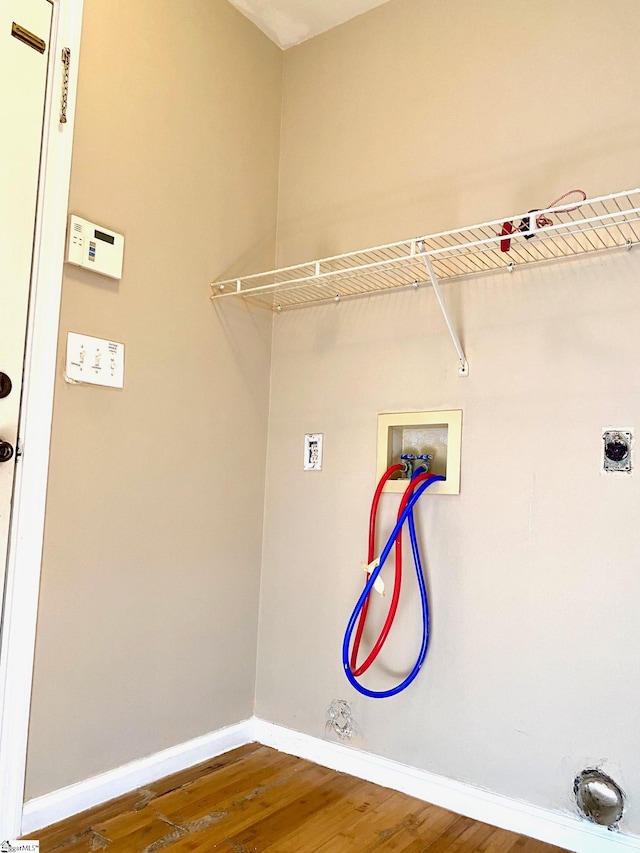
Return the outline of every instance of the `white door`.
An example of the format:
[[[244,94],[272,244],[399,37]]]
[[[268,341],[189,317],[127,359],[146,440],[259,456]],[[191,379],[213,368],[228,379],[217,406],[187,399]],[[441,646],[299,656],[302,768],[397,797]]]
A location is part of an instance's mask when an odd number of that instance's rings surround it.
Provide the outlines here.
[[[18,422],[24,453],[15,466],[15,457],[0,463],[0,701],[0,839],[19,838],[26,815],[23,798],[40,573],[64,245],[81,31],[83,0],[0,0],[0,70],[2,74],[0,128],[0,371],[11,377],[12,391],[0,399],[0,437],[14,447]],[[7,527],[12,514],[6,570]],[[66,123],[60,109],[66,103]]]
[[[50,0],[2,0],[0,11],[0,117],[0,602],[5,581],[5,570],[15,470],[18,445],[18,431],[28,309],[43,128],[49,47],[53,8]]]

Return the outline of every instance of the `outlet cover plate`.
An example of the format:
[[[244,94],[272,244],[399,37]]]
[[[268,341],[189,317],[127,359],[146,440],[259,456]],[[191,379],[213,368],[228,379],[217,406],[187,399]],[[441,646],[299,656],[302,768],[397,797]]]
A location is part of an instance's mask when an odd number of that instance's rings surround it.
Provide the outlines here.
[[[610,427],[606,427],[602,429],[601,466],[601,473],[608,474],[622,474],[631,475],[633,471],[634,433],[635,431],[633,427],[624,427],[620,428]],[[611,444],[626,445],[627,452],[621,459],[609,458],[607,454],[607,446]]]
[[[304,447],[304,462],[303,469],[306,471],[322,471],[323,445],[323,434],[319,433],[313,434],[305,434]]]

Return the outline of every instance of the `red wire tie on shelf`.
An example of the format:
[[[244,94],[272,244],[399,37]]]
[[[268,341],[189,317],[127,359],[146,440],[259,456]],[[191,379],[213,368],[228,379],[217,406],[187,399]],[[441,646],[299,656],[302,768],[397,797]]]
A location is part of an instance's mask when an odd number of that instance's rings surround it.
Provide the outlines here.
[[[513,231],[513,225],[511,221],[505,221],[502,226],[501,237],[505,237],[505,235],[510,235]],[[512,241],[508,238],[506,239],[501,239],[500,244],[500,248],[501,252],[508,252]]]
[[[500,252],[507,252],[510,250],[511,242],[510,236],[514,230],[512,221],[504,221],[500,235]],[[569,212],[577,210],[587,198],[585,191],[578,189],[573,189],[565,193],[550,203],[546,209],[554,208],[557,205],[565,198],[576,193],[582,196],[581,202],[570,208],[566,208],[561,212]],[[539,228],[547,227],[553,224],[553,220],[547,217],[543,214],[536,216],[536,227]],[[519,226],[519,230],[530,231],[530,217],[525,217]],[[536,213],[538,209],[534,209],[527,212],[531,214]],[[535,236],[530,233],[529,237]]]

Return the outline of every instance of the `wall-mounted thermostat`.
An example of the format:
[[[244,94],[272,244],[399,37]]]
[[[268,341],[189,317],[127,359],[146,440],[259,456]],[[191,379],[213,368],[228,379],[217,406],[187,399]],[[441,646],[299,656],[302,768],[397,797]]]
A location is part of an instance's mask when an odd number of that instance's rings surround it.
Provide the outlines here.
[[[71,214],[69,221],[66,259],[68,263],[80,266],[109,277],[116,279],[122,279],[124,240],[123,235],[111,231],[79,217]]]

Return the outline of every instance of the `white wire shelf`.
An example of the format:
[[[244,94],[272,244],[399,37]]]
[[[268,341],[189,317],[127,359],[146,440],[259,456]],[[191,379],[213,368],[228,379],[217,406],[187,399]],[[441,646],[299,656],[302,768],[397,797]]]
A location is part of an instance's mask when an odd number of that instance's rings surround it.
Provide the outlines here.
[[[640,188],[582,201],[576,208],[576,202],[538,211],[530,211],[473,226],[425,236],[270,271],[211,283],[213,300],[229,297],[249,299],[275,311],[279,311],[413,286],[433,280],[426,272],[425,259],[429,260],[436,278],[441,281],[499,271],[513,271],[520,266],[552,261],[617,248],[629,248],[640,240]],[[513,222],[509,251],[501,251],[503,222]],[[539,228],[535,220],[542,215],[553,223]]]

